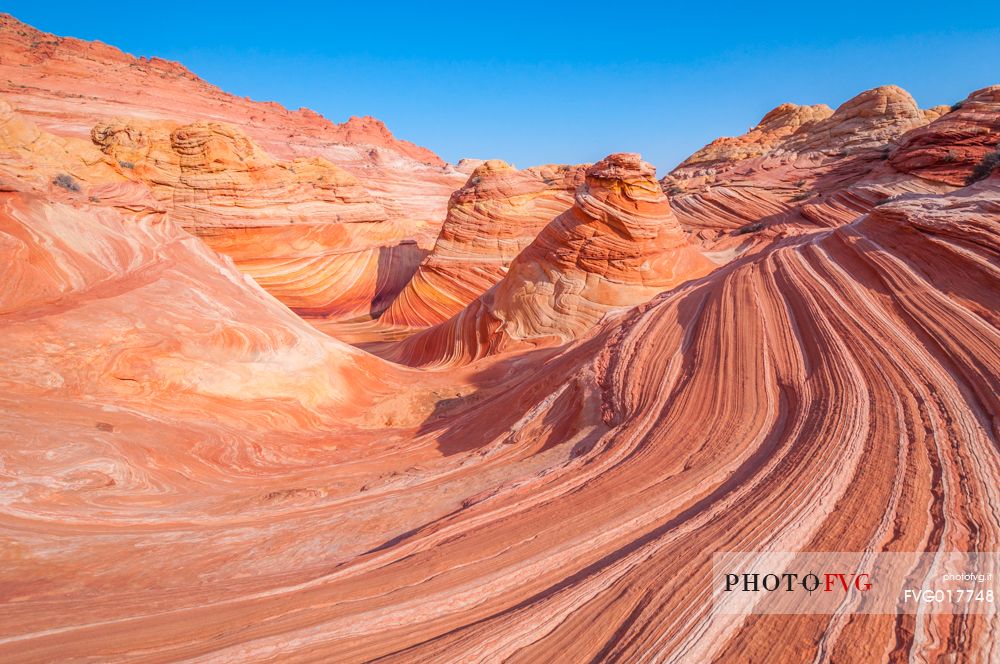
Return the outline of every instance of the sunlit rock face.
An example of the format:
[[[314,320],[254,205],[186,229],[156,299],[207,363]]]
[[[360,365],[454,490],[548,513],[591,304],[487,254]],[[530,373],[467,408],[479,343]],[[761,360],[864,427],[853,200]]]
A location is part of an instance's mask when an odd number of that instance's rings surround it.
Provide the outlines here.
[[[84,188],[99,187],[108,184],[113,191],[130,182],[117,165],[88,140],[78,138],[57,136],[43,130],[17,112],[9,103],[0,98],[0,150],[3,156],[0,167],[7,175],[40,188],[61,188],[69,192],[78,192]]]
[[[957,108],[919,111],[895,88],[872,90],[839,109],[782,106],[744,138],[715,141],[662,182],[636,154],[614,154],[592,166],[516,170],[499,162],[468,162],[451,172],[384,146],[365,158],[379,173],[420,173],[400,203],[324,151],[299,153],[264,139],[287,112],[221,95],[168,63],[135,60],[107,46],[47,37],[7,18],[1,20],[0,85],[24,85],[0,111],[0,635],[0,661],[801,662],[1000,661],[996,614],[725,616],[716,611],[708,578],[717,551],[1000,551],[1000,400],[1000,173],[990,155],[1000,120],[995,87],[974,92]],[[288,306],[356,300],[355,313],[374,307],[369,268],[321,262],[408,240],[423,251],[439,236],[397,217],[402,208],[428,209],[427,170],[458,181],[436,251],[460,266],[433,291],[453,293],[487,265],[506,263],[457,314],[404,340],[382,342],[376,356],[322,333]],[[404,286],[396,256],[379,255],[377,274]],[[348,132],[378,141],[379,127],[360,120]],[[156,102],[178,116],[156,116]]]
[[[896,86],[883,86],[860,94],[841,105],[834,113],[798,129],[781,146],[784,150],[796,152],[816,151],[825,152],[855,152],[869,148],[878,148],[899,137],[909,130],[927,124],[928,118],[908,92]]]
[[[407,282],[424,252],[366,191],[352,174],[320,157],[284,162],[274,159],[232,126],[216,123],[197,123],[189,125],[158,121],[119,120],[94,126],[91,141],[47,133],[0,101],[0,146],[8,155],[1,169],[47,189],[58,198],[75,197],[132,211],[162,211],[214,249],[233,258],[238,268],[301,315],[343,318],[371,315],[383,309]]]
[[[553,218],[572,206],[574,190],[582,183],[585,167],[553,165],[518,170],[501,161],[489,160],[477,166],[471,173],[467,184],[452,195],[446,220],[431,252],[422,262],[411,280],[380,319],[383,324],[411,327],[424,327],[442,322],[453,316],[503,278],[511,262]]]
[[[5,338],[14,354],[5,365],[6,379],[39,396],[57,391],[97,398],[122,398],[168,410],[200,406],[211,412],[214,399],[238,401],[256,397],[286,399],[291,410],[344,406],[353,402],[351,384],[362,379],[365,367],[381,363],[316,332],[212,250],[159,214],[136,218],[81,202],[52,203],[30,191],[1,193],[0,221],[8,260],[0,276],[4,285],[0,306],[5,322]]]
[[[588,169],[584,186],[576,193],[574,206],[543,229],[533,243],[515,259],[507,277],[492,294],[492,310],[507,323],[505,332],[517,340],[554,335],[565,339],[574,338],[592,326],[610,309],[638,304],[663,291],[709,272],[713,265],[689,245],[655,179],[655,169],[634,154],[613,154]]]
[[[726,261],[769,242],[774,236],[793,232],[802,223],[833,227],[849,222],[888,198],[913,193],[941,193],[961,184],[997,139],[995,88],[982,89],[955,106],[920,110],[909,94],[895,86],[883,86],[860,94],[829,113],[825,107],[780,106],[743,137],[718,139],[693,155],[661,181],[682,224],[713,257]]]
[[[614,154],[587,169],[584,183],[576,192],[573,206],[544,227],[535,239],[515,258],[505,276],[498,284],[451,319],[404,342],[392,357],[413,364],[432,364],[475,359],[517,342],[548,339],[565,342],[579,337],[612,310],[633,306],[684,282],[707,273],[715,266],[688,243],[655,177],[655,169],[634,154]]]
[[[8,15],[0,15],[0,95],[29,120],[58,135],[87,138],[96,124],[126,118],[188,124],[199,122],[232,124],[265,151],[280,160],[321,157],[351,172],[366,190],[405,231],[405,236],[429,250],[445,216],[448,198],[467,178],[427,149],[395,138],[381,122],[368,116],[337,124],[308,109],[289,110],[274,102],[258,102],[231,95],[203,81],[180,64],[156,58],[137,58],[99,42],[88,42],[44,33]]]
[[[226,124],[201,122],[188,125],[121,120],[96,125],[91,133],[94,143],[139,181],[147,183],[175,220],[210,246],[234,259],[238,267],[293,309],[304,315],[339,317],[367,315],[382,301],[402,288],[421,254],[399,225],[388,221],[386,212],[349,172],[320,157],[282,162],[274,159],[235,128]]]
[[[686,159],[678,168],[692,167],[696,165],[743,160],[763,155],[779,146],[786,139],[804,126],[809,127],[831,116],[834,111],[824,104],[805,106],[786,103],[777,107],[765,115],[758,124],[740,137],[723,137],[715,140]]]
[[[906,135],[889,158],[889,164],[896,170],[925,179],[960,187],[969,176],[971,169],[1000,144],[1000,86],[992,86],[974,92],[929,124]]]
[[[394,137],[380,120],[370,117],[352,117],[343,124],[335,124],[309,109],[289,110],[274,102],[257,102],[227,93],[197,77],[179,63],[156,58],[136,58],[110,45],[48,34],[23,23],[8,14],[0,15],[0,43],[4,56],[0,66],[4,76],[0,91],[12,97],[15,104],[44,126],[61,129],[63,133],[86,135],[96,120],[118,116],[185,121],[243,121],[238,124],[268,149],[285,156],[279,148],[294,150],[296,145],[325,142],[383,150],[420,163],[442,167],[446,164],[431,151]],[[86,103],[79,103],[79,93],[87,91]]]
[[[287,657],[369,660],[384,656],[418,661],[527,656],[532,660],[644,659],[656,642],[655,653],[693,653],[698,661],[816,657],[823,638],[830,653],[857,653],[859,638],[829,637],[835,626],[863,638],[867,653],[882,659],[902,639],[925,658],[991,650],[995,644],[989,615],[962,616],[963,640],[935,639],[956,617],[930,616],[902,627],[895,616],[810,616],[809,619],[724,620],[712,612],[710,590],[703,581],[715,549],[994,550],[1000,544],[1000,522],[990,509],[996,483],[1000,294],[995,287],[995,257],[1000,250],[1000,175],[948,194],[912,196],[879,207],[834,231],[804,227],[794,242],[776,242],[758,257],[738,262],[607,319],[565,347],[506,357],[500,353],[465,370],[408,372],[319,336],[197,242],[164,222],[126,220],[117,211],[53,204],[21,192],[3,194],[2,241],[18,258],[3,274],[2,328],[12,354],[2,363],[5,501],[0,520],[8,554],[2,573],[10,601],[1,608],[6,661],[153,656],[245,660]],[[377,417],[419,412],[417,419],[379,423]]]

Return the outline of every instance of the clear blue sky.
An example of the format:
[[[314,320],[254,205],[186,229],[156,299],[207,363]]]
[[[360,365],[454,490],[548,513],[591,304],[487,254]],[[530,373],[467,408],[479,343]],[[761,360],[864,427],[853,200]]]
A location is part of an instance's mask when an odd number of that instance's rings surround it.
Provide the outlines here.
[[[523,167],[541,163],[594,161],[614,151],[639,151],[663,173],[715,136],[741,134],[767,111],[783,101],[837,105],[864,89],[891,83],[907,88],[923,107],[954,102],[975,89],[1000,82],[1000,2],[864,2],[767,3],[671,2],[514,2],[479,0],[460,2],[325,2],[303,10],[298,2],[239,3],[138,1],[127,3],[7,1],[0,8],[41,29],[61,35],[101,40],[136,55],[153,55],[181,61],[195,73],[232,93],[313,109],[335,121],[366,114],[383,119],[397,136],[429,147],[451,162],[463,157],[502,158]]]

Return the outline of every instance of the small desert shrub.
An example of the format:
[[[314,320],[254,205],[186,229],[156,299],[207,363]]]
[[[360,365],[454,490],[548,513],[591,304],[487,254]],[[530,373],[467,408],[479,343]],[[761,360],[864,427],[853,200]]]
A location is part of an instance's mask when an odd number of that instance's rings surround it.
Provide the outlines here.
[[[54,178],[53,183],[55,185],[74,192],[78,192],[81,190],[80,186],[73,177],[67,174],[60,174]]]
[[[133,169],[134,167],[134,163],[129,161],[121,160],[119,160],[119,164],[122,168],[129,169]]]
[[[674,185],[667,187],[666,192],[668,196],[676,196],[685,192],[681,187]]]
[[[966,179],[965,184],[970,185],[986,178],[1000,165],[1000,146],[995,150],[985,155],[978,165],[975,166],[970,174]]]
[[[795,202],[806,200],[812,196],[811,192],[800,192],[790,197],[790,201]]]
[[[950,110],[951,111],[956,111],[963,107],[964,103],[964,101],[960,101],[951,105]]]
[[[764,224],[761,222],[756,222],[749,224],[745,225],[733,231],[733,235],[740,235],[758,232],[764,228]]]
[[[953,163],[959,160],[959,155],[953,150],[949,150],[945,155],[942,160],[945,163]]]

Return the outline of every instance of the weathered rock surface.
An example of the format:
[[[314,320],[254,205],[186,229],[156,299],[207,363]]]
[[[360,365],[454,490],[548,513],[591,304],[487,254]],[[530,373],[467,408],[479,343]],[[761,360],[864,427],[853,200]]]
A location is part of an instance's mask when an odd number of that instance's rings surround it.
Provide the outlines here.
[[[413,241],[407,241],[405,230],[388,221],[384,210],[349,172],[320,157],[281,162],[274,159],[236,129],[226,124],[201,122],[188,125],[158,122],[116,121],[97,125],[92,132],[93,141],[138,180],[147,183],[175,220],[213,248],[233,258],[239,268],[300,314],[331,317],[365,316],[404,286],[421,254]]]
[[[379,320],[384,324],[408,327],[425,327],[442,322],[453,316],[503,278],[512,260],[530,243],[545,225],[572,205],[574,191],[582,183],[585,167],[554,165],[518,170],[501,161],[489,160],[474,168],[465,186],[452,194],[447,217],[433,249],[423,261],[410,281]]]
[[[38,270],[66,270],[51,286],[14,289],[26,298],[4,301],[3,336],[15,353],[1,365],[5,495],[0,527],[6,542],[0,656],[11,662],[75,657],[246,660],[293,658],[437,660],[490,658],[644,660],[651,652],[711,660],[849,658],[889,661],[900,648],[927,658],[999,654],[990,615],[908,617],[845,615],[728,620],[711,612],[710,555],[716,549],[997,550],[1000,522],[990,508],[997,484],[1000,305],[995,261],[1000,251],[1000,177],[951,194],[902,198],[835,230],[813,230],[600,324],[572,345],[477,367],[396,377],[390,397],[379,385],[388,365],[316,336],[192,240],[164,227],[165,240],[140,238],[154,229],[5,196],[4,243],[29,227],[58,230],[30,247]],[[434,379],[452,381],[420,425],[404,423],[366,433],[328,418],[362,407],[368,419],[386,402],[401,416]],[[58,240],[71,235],[93,243],[72,257]],[[292,357],[311,379],[285,371]],[[3,283],[42,284],[6,273]],[[962,638],[941,638],[961,624]]]
[[[780,145],[783,150],[798,152],[815,151],[834,153],[840,152],[853,153],[866,149],[879,148],[896,139],[911,129],[922,126],[929,120],[909,93],[896,86],[884,86],[861,93],[837,108],[834,114],[801,127]]]
[[[801,106],[789,103],[784,103],[767,113],[759,124],[740,137],[724,137],[717,139],[695,153],[681,164],[679,168],[724,161],[736,161],[760,156],[781,145],[782,140],[787,138],[804,126],[809,127],[831,116],[834,112],[826,105]]]
[[[828,115],[814,107],[780,106],[765,117],[770,119],[742,137],[717,140],[684,162],[661,181],[683,226],[693,232],[706,249],[728,257],[754,248],[760,241],[805,223],[834,226],[849,222],[888,197],[909,193],[935,193],[947,190],[941,186],[961,184],[976,160],[984,155],[990,139],[990,89],[973,94],[978,98],[963,115],[948,108],[919,109],[909,94],[894,85],[863,92]],[[930,154],[919,145],[930,132],[935,135],[926,141],[938,155]],[[762,236],[743,236],[744,231],[756,231],[768,229]]]
[[[96,124],[126,117],[189,124],[200,121],[233,124],[270,154],[281,160],[321,157],[350,171],[384,208],[388,215],[407,225],[409,236],[429,249],[445,215],[448,197],[466,178],[427,149],[394,138],[381,122],[372,118],[353,118],[339,125],[308,109],[289,110],[274,102],[257,102],[225,93],[191,73],[180,64],[156,58],[136,58],[109,45],[47,34],[4,14],[0,16],[0,96],[43,129],[61,136],[88,137]]]
[[[102,185],[115,185],[127,183],[128,179],[114,163],[88,140],[70,137],[59,137],[42,130],[16,112],[7,102],[0,100],[0,168],[8,175],[38,188],[47,188],[50,184],[68,191],[79,189],[81,184]],[[61,184],[54,183],[58,177]]]
[[[535,239],[516,257],[499,283],[451,319],[404,341],[389,357],[414,365],[466,362],[510,347],[519,342],[548,340],[562,343],[579,337],[611,311],[636,305],[670,288],[708,273],[715,265],[689,245],[655,177],[655,169],[635,154],[614,154],[587,169],[585,182],[576,192],[574,205],[545,226]]]
[[[2,369],[8,388],[32,394],[86,395],[91,399],[126,397],[159,409],[200,407],[212,412],[214,399],[284,399],[291,410],[342,406],[363,393],[351,392],[365,373],[363,368],[384,363],[316,332],[223,259],[160,214],[130,219],[111,209],[78,204],[50,203],[30,192],[0,193],[0,236],[7,257],[0,278],[4,286],[0,299],[4,338],[11,352]]]
[[[3,93],[14,96],[16,105],[40,120],[43,126],[60,126],[70,133],[83,134],[89,131],[95,120],[103,117],[132,116],[170,120],[209,120],[226,121],[240,116],[249,121],[244,125],[253,137],[267,136],[278,146],[280,133],[293,131],[305,133],[298,140],[316,139],[383,148],[418,161],[439,166],[445,165],[432,151],[395,138],[378,119],[353,117],[343,124],[334,124],[309,109],[290,111],[272,102],[256,102],[226,93],[200,79],[179,63],[156,58],[136,58],[110,45],[54,35],[40,31],[7,14],[0,14],[0,48],[3,54],[0,70],[4,75]]]
[[[378,352],[446,370],[405,368],[320,334],[175,219],[205,236],[244,225],[254,242],[227,234],[224,247],[238,263],[253,261],[253,243],[306,252],[335,242],[318,229],[341,228],[347,248],[399,223],[377,195],[388,221],[365,221],[372,202],[330,164],[277,154],[216,118],[178,118],[162,135],[129,128],[97,133],[102,152],[81,132],[49,133],[0,105],[0,542],[0,662],[82,661],[594,661],[797,662],[1000,661],[997,614],[865,616],[846,607],[836,615],[729,617],[715,610],[708,580],[716,551],[1000,551],[1000,170],[978,169],[981,181],[959,188],[988,149],[998,116],[992,87],[925,125],[892,90],[867,95],[840,116],[852,132],[788,108],[746,141],[721,142],[663,183],[678,188],[668,203],[650,166],[634,155],[613,155],[590,168],[572,201],[514,258],[502,279],[449,320]],[[497,173],[456,195],[454,246],[460,261],[505,254],[485,231],[522,211],[512,203],[528,175],[493,165]],[[268,212],[330,219],[294,238]],[[786,150],[818,126],[828,142]],[[111,87],[79,104],[117,107]],[[564,197],[562,185],[537,191],[528,200]],[[115,52],[93,45],[95,61],[108,64]],[[739,218],[762,227],[729,231]],[[915,585],[934,574],[915,568]]]
[[[986,154],[1000,145],[1000,86],[993,86],[974,92],[957,104],[955,109],[943,114],[930,124],[907,134],[889,158],[889,164],[896,170],[930,180],[956,186],[963,185],[971,170]]]
[[[406,284],[424,253],[403,227],[387,218],[386,213],[350,173],[321,158],[301,158],[285,163],[274,159],[236,129],[220,123],[196,123],[188,125],[158,121],[119,120],[94,126],[91,141],[54,135],[41,130],[0,101],[0,147],[5,153],[0,169],[51,192],[56,198],[78,198],[134,211],[163,211],[214,249],[233,258],[239,268],[300,314],[338,318],[365,316],[381,310]]]

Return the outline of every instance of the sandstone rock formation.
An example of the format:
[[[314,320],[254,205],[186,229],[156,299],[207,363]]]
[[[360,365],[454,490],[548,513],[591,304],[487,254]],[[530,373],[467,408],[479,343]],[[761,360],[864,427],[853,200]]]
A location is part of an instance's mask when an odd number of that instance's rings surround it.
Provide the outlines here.
[[[997,613],[865,615],[853,598],[829,615],[729,616],[712,603],[712,553],[725,551],[996,552],[1000,547],[1000,166],[988,157],[1000,116],[994,87],[975,92],[955,110],[919,112],[892,88],[868,93],[835,112],[785,108],[745,139],[715,142],[660,184],[637,155],[614,154],[589,168],[569,204],[574,169],[513,171],[493,162],[453,199],[444,244],[466,271],[522,243],[542,211],[566,205],[513,259],[502,279],[445,322],[370,354],[320,333],[250,278],[256,243],[290,257],[371,246],[368,235],[405,229],[390,201],[325,161],[274,153],[259,135],[218,116],[112,121],[126,101],[110,76],[93,78],[94,95],[72,107],[51,91],[83,82],[55,76],[17,94],[53,111],[41,128],[0,104],[0,517],[0,661],[211,661],[809,662],[1000,661]],[[114,64],[173,75],[168,64],[137,62],[108,47],[63,39],[20,52],[7,19],[0,22],[0,69],[75,62],[79,73]],[[96,133],[46,131],[93,111]],[[321,291],[331,276],[302,265],[297,289],[313,274]],[[910,578],[918,587],[938,572],[914,567]],[[258,235],[244,244],[236,226]],[[366,271],[335,268],[338,278]]]
[[[369,117],[354,117],[337,126],[309,109],[288,110],[275,103],[261,103],[228,94],[198,78],[179,63],[156,58],[136,58],[112,46],[44,33],[7,14],[0,14],[0,46],[4,55],[0,68],[5,73],[3,92],[15,97],[15,103],[32,115],[44,119],[43,126],[56,125],[85,134],[96,118],[121,116],[138,116],[172,120],[221,120],[243,116],[252,135],[269,135],[277,147],[280,132],[301,131],[311,138],[383,148],[424,163],[443,166],[444,162],[429,150],[395,138],[379,120]],[[84,83],[88,94],[87,112],[71,108],[70,100],[83,90]]]
[[[890,196],[911,192],[930,193],[942,190],[933,178],[915,180],[905,168],[897,169],[886,164],[902,164],[913,148],[902,148],[931,126],[947,126],[952,122],[976,135],[982,144],[984,129],[939,107],[923,112],[908,93],[895,86],[884,86],[859,94],[828,115],[823,107],[780,106],[745,136],[717,140],[685,161],[662,181],[683,226],[695,232],[706,248],[730,254],[737,246],[746,251],[757,239],[737,237],[743,230],[767,227],[779,229],[805,222],[833,225],[845,224]],[[957,170],[971,168],[967,164],[956,164]]]
[[[59,137],[39,129],[36,125],[19,115],[7,102],[0,100],[0,166],[7,174],[39,187],[45,187],[59,177],[64,190],[71,191],[82,182],[96,185],[126,183],[128,179],[119,168],[89,141],[71,137]]]
[[[889,158],[889,164],[898,171],[918,176],[923,179],[959,186],[963,184],[971,169],[990,151],[1000,145],[1000,86],[992,86],[974,92],[948,112],[928,125],[909,133]]]
[[[717,139],[695,153],[681,164],[679,168],[722,161],[736,161],[760,156],[778,147],[787,138],[804,126],[808,127],[831,116],[834,111],[824,104],[809,106],[801,106],[789,103],[784,103],[767,113],[758,124],[744,135],[737,137],[724,137]]]
[[[92,131],[92,141],[54,135],[41,130],[0,100],[0,147],[8,155],[0,169],[51,189],[54,196],[72,196],[123,208],[163,211],[210,246],[234,259],[239,268],[300,314],[340,318],[364,316],[379,312],[407,283],[423,253],[401,225],[388,219],[384,210],[350,173],[319,157],[278,162],[231,125],[201,122],[188,125],[159,121],[121,120],[96,125]]]
[[[198,193],[179,207],[196,215],[210,207],[217,227],[220,216],[271,218],[282,225],[307,214],[315,222],[295,228],[269,228],[254,222],[239,241],[230,233],[210,232],[214,246],[237,258],[239,265],[303,315],[344,318],[376,314],[386,307],[409,279],[422,257],[433,245],[445,216],[448,197],[466,178],[428,150],[397,139],[375,118],[352,118],[340,126],[305,108],[293,112],[273,103],[262,103],[230,95],[199,79],[181,65],[156,58],[136,58],[108,45],[46,34],[7,15],[0,15],[0,98],[14,107],[21,118],[60,139],[90,138],[96,127],[113,132],[135,133],[136,140],[157,139],[156,158],[169,157],[163,166],[176,166],[176,158],[162,153],[173,131],[183,126],[238,126],[231,143],[253,142],[255,154],[266,153],[289,173],[297,166],[326,181],[316,208],[305,200],[317,189],[299,185],[311,176],[301,172],[292,185],[251,183],[277,187],[273,208],[245,196],[228,195],[202,181],[189,189]],[[350,229],[330,227],[324,220],[330,219],[335,201],[339,220],[390,220],[361,238]],[[92,196],[142,197],[144,190],[130,186],[134,173],[116,179],[117,188],[89,192]],[[240,170],[240,148],[234,148],[233,174]],[[104,137],[93,135],[100,140],[120,140],[123,135]],[[130,151],[119,146],[111,151],[120,155]],[[213,138],[214,151],[226,139]],[[261,172],[257,161],[245,170]],[[109,170],[123,170],[112,160]],[[201,223],[185,223],[192,230]]]
[[[384,324],[408,327],[424,327],[442,322],[453,316],[503,278],[512,260],[530,243],[545,225],[572,205],[574,192],[583,179],[584,167],[544,166],[519,171],[501,161],[489,160],[474,168],[465,186],[452,195],[446,220],[431,252],[423,261],[410,281],[379,320]]]
[[[408,225],[409,237],[429,248],[438,233],[449,195],[466,179],[430,151],[394,137],[381,122],[372,118],[352,118],[339,126],[307,108],[291,111],[273,102],[258,102],[226,93],[195,76],[179,63],[153,58],[135,58],[112,46],[46,34],[3,13],[0,18],[0,95],[40,128],[62,136],[88,137],[96,124],[122,118],[143,118],[183,124],[198,122],[220,122],[234,125],[278,160],[321,157],[352,172],[391,216]]]
[[[0,314],[10,354],[3,367],[6,388],[31,395],[87,395],[88,399],[136,401],[158,410],[193,409],[226,412],[227,402],[243,402],[257,398],[287,401],[279,417],[288,418],[296,411],[308,418],[318,417],[313,408],[342,407],[364,393],[352,391],[365,377],[365,368],[380,362],[317,332],[203,244],[160,215],[130,219],[111,209],[92,206],[50,203],[30,191],[3,193],[0,199],[0,235],[7,259],[1,274]]]
[[[576,191],[574,206],[548,224],[514,260],[502,281],[447,322],[408,339],[389,356],[405,363],[419,365],[470,361],[509,346],[513,343],[549,338],[563,343],[581,336],[612,310],[631,307],[677,285],[708,273],[715,265],[688,244],[655,177],[655,169],[635,154],[614,154],[587,169],[585,183]]]
[[[239,268],[300,314],[343,317],[366,315],[381,301],[395,295],[412,273],[412,267],[393,265],[395,276],[387,277],[386,260],[416,264],[420,254],[413,241],[405,242],[405,231],[388,222],[385,211],[350,173],[320,157],[279,163],[231,125],[203,122],[184,124],[119,120],[98,125],[92,131],[93,142],[120,164],[125,164],[135,178],[150,185],[157,198],[170,210],[172,218],[215,249],[233,258]]]
[[[855,153],[864,149],[879,148],[896,139],[909,130],[927,124],[928,118],[909,93],[896,86],[883,86],[862,93],[841,105],[832,115],[802,127],[780,145],[783,150],[797,152],[814,151]]]
[[[730,620],[713,612],[707,575],[714,549],[996,550],[1000,524],[989,507],[996,490],[1000,325],[995,263],[1000,247],[1000,177],[952,194],[907,197],[835,230],[814,229],[600,325],[576,343],[543,356],[502,360],[479,373],[448,372],[453,388],[420,427],[392,427],[376,436],[330,423],[320,405],[343,398],[343,382],[312,371],[310,399],[269,368],[268,354],[289,354],[307,367],[341,367],[355,398],[379,399],[378,383],[356,386],[359,355],[310,335],[232,270],[199,270],[193,238],[147,245],[169,255],[165,272],[122,248],[110,253],[136,269],[95,292],[84,289],[4,306],[5,340],[21,351],[3,364],[5,485],[15,487],[0,513],[6,551],[0,653],[7,662],[79,657],[244,660],[269,658],[403,659],[644,660],[651,653],[683,653],[700,661],[855,657],[883,661],[903,651],[931,659],[973,652],[996,656],[995,623],[988,614],[929,616],[788,616]],[[75,213],[57,207],[45,213],[7,195],[3,237],[21,234],[18,217],[66,235]],[[89,218],[99,229],[85,261],[110,254],[99,237],[150,234],[151,228]],[[214,271],[217,276],[199,296],[176,297]],[[73,263],[41,241],[49,266]],[[388,367],[369,357],[365,373],[378,377]],[[395,390],[417,395],[402,379]]]
[[[469,175],[480,166],[488,160],[471,158],[462,158],[455,166],[456,170],[462,173]]]

